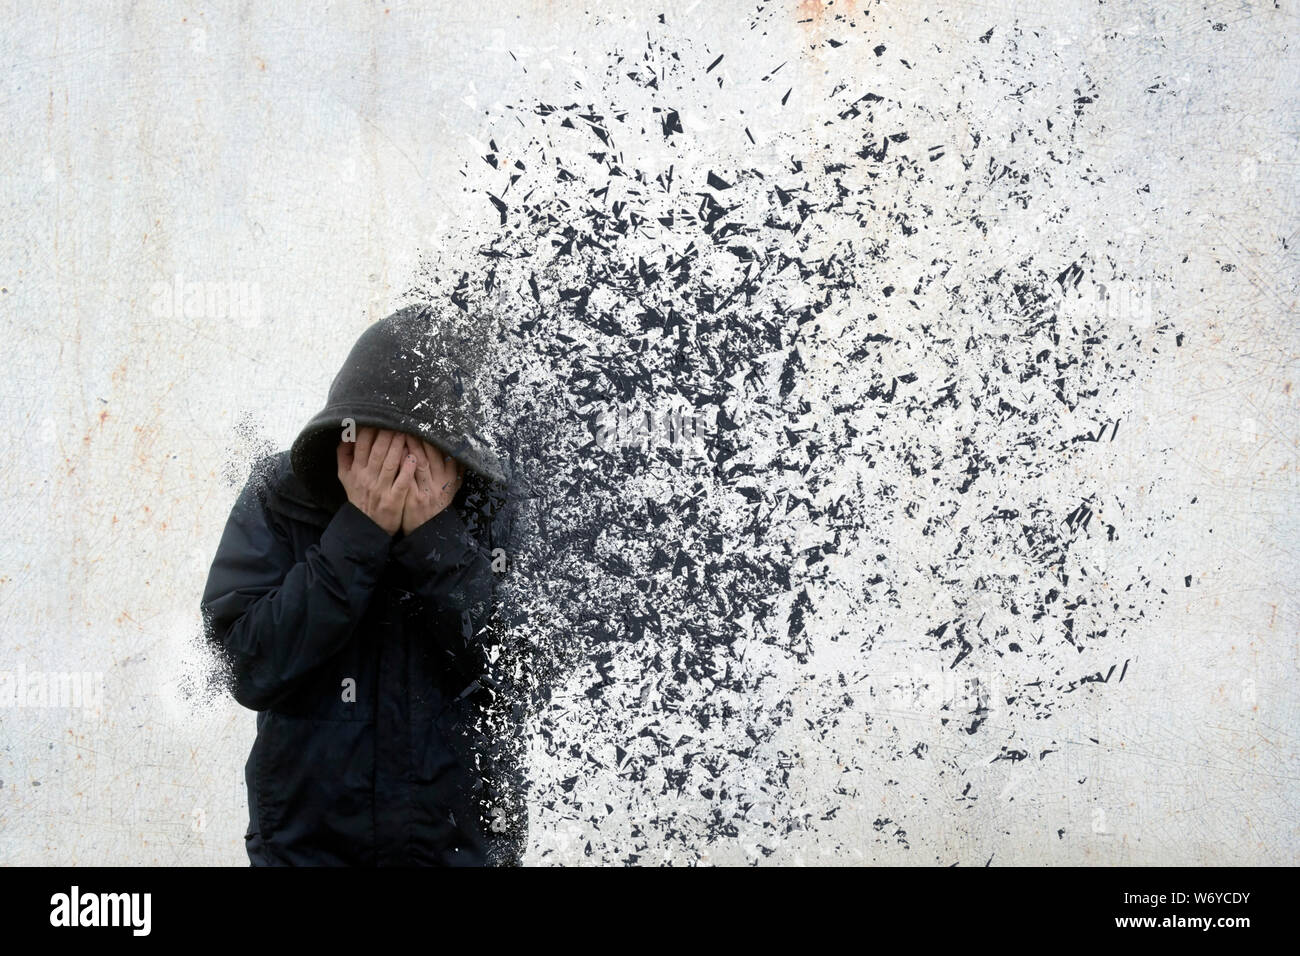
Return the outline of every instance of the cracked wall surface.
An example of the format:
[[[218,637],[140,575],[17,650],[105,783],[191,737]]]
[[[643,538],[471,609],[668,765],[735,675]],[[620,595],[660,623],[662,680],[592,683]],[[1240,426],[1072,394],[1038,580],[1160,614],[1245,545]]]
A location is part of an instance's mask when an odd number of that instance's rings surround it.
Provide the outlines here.
[[[531,864],[1288,864],[1297,862],[1297,391],[1296,12],[1291,4],[776,3],[562,4],[509,1],[478,17],[454,6],[242,12],[149,4],[32,11],[6,16],[1,314],[13,361],[0,389],[15,426],[3,476],[9,523],[0,556],[0,863],[246,865],[244,764],[255,733],[253,713],[205,694],[198,600],[223,524],[255,454],[289,446],[364,327],[414,296],[495,315],[502,338],[498,421],[530,497],[511,572],[519,639],[550,666],[528,727]],[[672,419],[636,415],[689,411],[688,448]]]

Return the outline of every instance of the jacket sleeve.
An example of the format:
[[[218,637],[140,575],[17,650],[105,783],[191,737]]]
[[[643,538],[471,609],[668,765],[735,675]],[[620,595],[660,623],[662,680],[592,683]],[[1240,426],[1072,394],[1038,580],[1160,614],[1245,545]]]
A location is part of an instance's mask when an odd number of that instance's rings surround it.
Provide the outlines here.
[[[490,553],[471,534],[454,507],[447,507],[393,545],[392,558],[405,571],[404,578],[414,597],[412,614],[447,655],[448,665],[469,682],[482,679],[484,675],[485,652],[496,607],[496,593]]]
[[[346,501],[302,560],[296,560],[286,538],[274,528],[254,481],[242,490],[225,527],[202,597],[202,612],[208,637],[218,646],[230,670],[232,696],[242,705],[253,710],[267,710],[293,690],[298,680],[347,645],[368,605],[391,549],[391,536],[351,503]]]

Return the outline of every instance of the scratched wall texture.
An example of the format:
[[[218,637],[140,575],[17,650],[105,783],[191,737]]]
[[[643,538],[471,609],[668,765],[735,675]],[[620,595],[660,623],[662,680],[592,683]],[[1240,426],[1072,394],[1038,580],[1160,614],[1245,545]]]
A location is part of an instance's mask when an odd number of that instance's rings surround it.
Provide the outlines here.
[[[13,428],[3,464],[7,526],[0,557],[0,863],[245,864],[243,764],[254,735],[254,714],[203,695],[198,601],[213,549],[252,454],[291,443],[361,329],[415,295],[449,300],[501,323],[499,438],[517,457],[528,503],[510,574],[518,637],[547,666],[528,729],[529,862],[549,864],[1295,864],[1297,854],[1297,353],[1296,4],[726,2],[499,3],[483,18],[456,4],[259,11],[148,3],[5,11],[1,305],[11,371],[0,388]],[[688,409],[691,441],[629,440],[621,408]]]

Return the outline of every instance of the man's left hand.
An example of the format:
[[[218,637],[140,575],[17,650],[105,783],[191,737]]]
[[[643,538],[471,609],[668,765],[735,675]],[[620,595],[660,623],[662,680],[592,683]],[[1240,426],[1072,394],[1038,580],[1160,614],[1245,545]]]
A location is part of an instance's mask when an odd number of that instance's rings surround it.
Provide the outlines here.
[[[464,465],[431,444],[413,436],[405,435],[406,455],[413,459],[416,469],[414,486],[408,492],[401,518],[402,534],[409,534],[449,506],[463,483]]]

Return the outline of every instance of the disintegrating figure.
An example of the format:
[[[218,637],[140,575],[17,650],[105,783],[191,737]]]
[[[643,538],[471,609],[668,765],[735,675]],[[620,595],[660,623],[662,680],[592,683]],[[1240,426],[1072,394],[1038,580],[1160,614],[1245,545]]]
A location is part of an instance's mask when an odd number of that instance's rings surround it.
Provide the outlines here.
[[[330,387],[327,405],[302,431],[291,449],[260,458],[232,510],[201,598],[206,631],[228,669],[224,675],[237,702],[257,712],[257,738],[244,768],[251,816],[245,840],[252,865],[519,865],[527,826],[513,754],[517,712],[505,703],[508,686],[496,592],[508,470],[487,444],[474,386],[474,339],[429,308],[411,305],[364,331]]]

